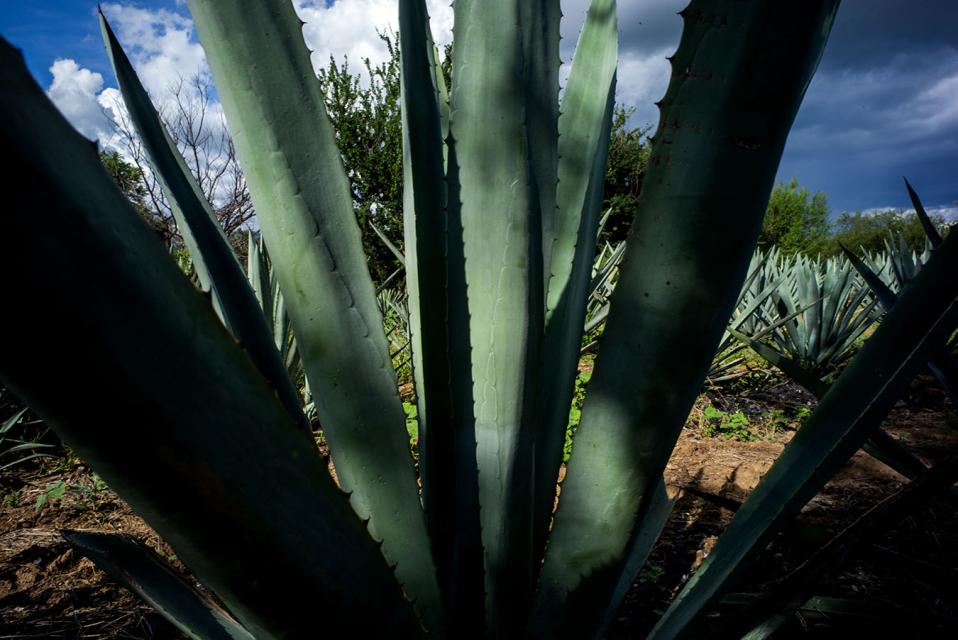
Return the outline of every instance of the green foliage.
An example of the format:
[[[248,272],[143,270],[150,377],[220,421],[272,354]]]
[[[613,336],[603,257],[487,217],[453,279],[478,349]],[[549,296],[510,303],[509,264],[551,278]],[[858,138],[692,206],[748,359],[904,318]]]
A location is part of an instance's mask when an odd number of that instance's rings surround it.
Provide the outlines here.
[[[814,254],[821,250],[829,235],[829,209],[826,195],[822,192],[811,193],[806,187],[800,187],[797,178],[793,178],[787,183],[778,183],[771,193],[758,244],[759,248],[766,250],[774,246],[784,255],[792,255],[797,253]]]
[[[846,212],[839,215],[832,224],[832,233],[822,250],[829,255],[838,254],[842,245],[856,252],[863,250],[869,253],[879,253],[886,250],[886,243],[889,237],[899,238],[910,250],[920,254],[925,250],[926,238],[920,221],[916,216],[903,214],[903,212],[894,210],[864,213],[858,212],[850,213]],[[930,216],[933,223],[940,228],[945,227],[945,220],[939,216]]]
[[[730,414],[712,406],[706,406],[703,410],[702,420],[700,425],[702,433],[707,437],[719,437],[726,440],[749,441],[757,440],[757,436],[752,432],[750,422],[743,412],[739,410]]]
[[[22,489],[16,489],[5,492],[0,503],[1,504],[6,507],[11,507],[15,508],[20,506],[22,502]]]
[[[420,477],[408,457],[410,409],[403,406],[355,212],[357,200],[292,5],[281,0],[253,3],[189,1],[235,140],[339,482],[324,473],[327,466],[244,339],[237,340],[123,201],[84,140],[70,129],[5,43],[0,68],[0,144],[16,161],[0,178],[12,212],[9,233],[21,240],[0,255],[5,271],[30,274],[10,285],[32,316],[7,318],[11,330],[0,331],[0,373],[137,509],[238,620],[221,613],[209,632],[196,617],[212,610],[192,588],[173,587],[114,538],[74,543],[103,566],[127,562],[142,595],[195,636],[308,637],[319,617],[329,635],[418,637],[426,625],[434,637],[599,637],[643,564],[671,509],[661,476],[737,298],[789,128],[825,44],[837,2],[793,3],[696,0],[682,13],[685,26],[634,219],[637,248],[621,263],[602,347],[581,416],[559,510],[552,518],[591,280],[615,93],[617,19],[614,0],[593,0],[558,108],[559,2],[456,0],[452,91],[447,106],[423,0],[400,0],[404,224]],[[694,626],[731,575],[825,480],[819,462],[835,466],[854,451],[863,416],[888,412],[890,392],[873,383],[876,373],[891,372],[895,391],[913,371],[909,358],[937,327],[944,303],[919,278],[886,321],[900,341],[865,345],[866,362],[839,386],[853,406],[825,398],[796,454],[799,480],[779,474],[772,489],[756,488],[734,536],[723,536],[703,575],[696,575],[655,633],[671,638]],[[934,278],[954,263],[944,246],[922,273]],[[106,411],[85,401],[109,388],[118,400]],[[211,243],[196,243],[194,261],[208,260]],[[165,163],[166,179],[181,178],[174,163]],[[84,323],[60,322],[64,308]]]
[[[67,494],[75,494],[81,498],[92,497],[104,491],[108,488],[106,483],[97,473],[93,473],[89,479],[89,482],[69,483],[63,480],[48,484],[47,488],[39,495],[35,503],[34,509],[37,513],[45,507],[60,503]],[[81,500],[77,507],[81,509],[89,509],[91,505]]]
[[[380,38],[387,48],[389,56],[385,62],[374,66],[368,58],[362,61],[366,74],[365,80],[350,69],[348,58],[340,62],[331,56],[326,67],[319,69],[318,76],[324,94],[326,109],[334,129],[352,191],[353,202],[361,231],[372,277],[377,284],[383,282],[395,268],[395,260],[373,235],[368,222],[372,222],[392,238],[402,238],[402,130],[400,114],[399,39],[387,33],[379,33]]]
[[[403,402],[403,409],[406,416],[406,429],[410,438],[411,444],[415,445],[418,441],[418,421],[417,408],[415,403]]]
[[[65,481],[62,480],[55,483],[49,484],[45,490],[39,495],[34,506],[34,509],[37,513],[47,505],[55,503],[61,500],[66,493],[69,487]]]
[[[117,151],[100,151],[100,158],[107,171],[116,183],[118,187],[137,210],[145,213],[148,209],[146,201],[148,196],[146,187],[143,182],[143,171],[132,164],[125,161]]]
[[[586,387],[591,379],[591,373],[588,369],[581,370],[576,377],[572,405],[570,409],[568,426],[565,433],[565,440],[563,448],[563,455],[562,459],[563,463],[568,463],[571,458],[574,438],[576,431],[581,420],[581,412],[585,399],[585,395]],[[592,358],[588,357],[583,361],[591,364]]]
[[[118,151],[100,151],[100,159],[107,171],[123,194],[146,221],[158,236],[165,241],[170,241],[169,224],[165,216],[161,215],[151,204],[149,192],[143,170],[139,167],[123,159]],[[171,250],[175,251],[183,249],[171,245]]]
[[[635,107],[629,106],[617,105],[613,113],[612,127],[609,145],[608,159],[603,192],[603,210],[611,210],[611,214],[599,238],[600,244],[607,242],[614,245],[625,240],[632,223],[633,216],[638,204],[643,179],[651,153],[649,138],[652,126],[648,125],[632,128],[629,123],[635,112]]]
[[[59,441],[44,422],[36,418],[33,413],[6,389],[0,386],[0,471],[34,460],[55,457],[58,453]]]
[[[396,264],[383,246],[376,242],[365,222],[371,219],[389,238],[398,239],[402,234],[402,196],[401,139],[399,63],[400,45],[398,37],[384,33],[379,35],[387,48],[390,58],[378,65],[372,65],[368,59],[363,61],[367,82],[350,69],[348,59],[341,63],[333,58],[318,74],[326,95],[326,107],[335,128],[352,189],[354,200],[373,277],[376,282],[384,282]],[[603,193],[603,210],[611,209],[611,215],[599,238],[600,244],[607,242],[614,245],[626,238],[636,206],[651,148],[649,141],[651,124],[634,128],[629,124],[636,108],[619,105],[614,109]],[[452,62],[452,46],[446,46],[440,68],[447,86],[451,86]]]

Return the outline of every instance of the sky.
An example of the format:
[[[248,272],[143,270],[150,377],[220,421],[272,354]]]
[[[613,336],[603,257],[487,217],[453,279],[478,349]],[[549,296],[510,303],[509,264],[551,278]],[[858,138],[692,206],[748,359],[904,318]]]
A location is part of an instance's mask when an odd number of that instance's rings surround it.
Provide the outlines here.
[[[791,131],[777,177],[783,181],[795,176],[804,187],[827,194],[833,212],[910,208],[901,177],[909,178],[928,209],[958,222],[958,2],[950,0],[845,0],[839,11],[826,51]],[[122,112],[95,16],[96,3],[88,0],[10,0],[0,6],[0,34],[22,50],[33,76],[75,127],[104,146],[119,144],[107,118]],[[139,0],[103,3],[104,10],[149,91],[162,105],[176,79],[208,73],[204,54],[194,32],[184,0]],[[656,101],[663,96],[670,72],[665,57],[674,51],[682,28],[678,12],[688,0],[619,0],[620,44],[617,102],[636,108],[631,124],[657,123]],[[313,52],[313,66],[320,67],[332,56],[348,56],[355,68],[367,56],[375,63],[387,57],[376,31],[396,26],[396,0],[292,0],[305,23],[304,36]],[[589,0],[563,0],[562,59],[570,62]],[[427,0],[437,42],[451,41],[453,19],[449,0]],[[213,104],[214,115],[221,118],[219,105]]]

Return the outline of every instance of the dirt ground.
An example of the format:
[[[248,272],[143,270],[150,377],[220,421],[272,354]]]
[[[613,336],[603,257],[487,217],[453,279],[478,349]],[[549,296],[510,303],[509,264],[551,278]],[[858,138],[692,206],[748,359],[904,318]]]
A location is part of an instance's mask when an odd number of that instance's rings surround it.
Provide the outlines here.
[[[181,638],[176,629],[68,547],[57,532],[62,529],[122,532],[140,540],[172,560],[171,550],[115,495],[78,462],[69,460],[55,464],[0,471],[0,638]],[[809,396],[788,383],[780,382],[754,390],[740,389],[733,394],[714,391],[703,394],[684,429],[666,471],[667,485],[681,496],[647,564],[620,609],[607,637],[614,640],[643,637],[697,565],[706,557],[736,508],[766,473],[791,436],[798,421],[814,403]],[[819,610],[803,610],[778,637],[850,637],[847,626],[851,623],[854,637],[886,637],[898,623],[910,631],[907,637],[958,638],[958,599],[954,586],[958,570],[958,517],[954,501],[944,497],[926,502],[877,541],[857,550],[816,587],[816,595],[862,606],[864,613],[849,623]],[[804,510],[793,526],[770,545],[763,557],[737,584],[735,592],[761,593],[762,585],[794,568],[822,543],[903,484],[905,479],[860,451]],[[955,411],[928,380],[919,380],[889,417],[886,429],[929,463],[958,451],[958,422]],[[729,415],[739,411],[747,417],[754,440],[746,441],[703,436],[704,412],[709,405]],[[45,504],[38,509],[37,502],[45,494]]]

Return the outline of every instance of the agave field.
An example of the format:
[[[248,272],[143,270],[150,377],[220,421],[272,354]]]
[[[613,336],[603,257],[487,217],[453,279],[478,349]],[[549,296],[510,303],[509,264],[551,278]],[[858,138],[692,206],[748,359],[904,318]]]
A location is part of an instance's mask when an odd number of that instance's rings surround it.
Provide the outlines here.
[[[617,74],[616,1],[592,0],[563,91],[559,92],[559,0],[456,0],[451,84],[442,71],[423,0],[400,0],[404,237],[400,248],[376,230],[397,260],[384,283],[370,278],[346,172],[293,6],[287,1],[188,0],[258,215],[245,260],[239,260],[104,16],[102,35],[123,99],[183,235],[189,260],[173,259],[103,170],[94,147],[71,128],[32,79],[17,50],[0,40],[0,145],[12,163],[3,173],[6,298],[0,341],[0,484],[0,630],[5,637],[367,638],[757,638],[891,633],[901,637],[952,637],[958,632],[955,403],[958,374],[958,234],[936,228],[907,184],[928,241],[920,254],[892,235],[881,254],[848,247],[835,258],[754,249],[787,134],[826,44],[839,1],[693,0],[681,14],[684,24],[629,239],[617,245],[597,243]]]

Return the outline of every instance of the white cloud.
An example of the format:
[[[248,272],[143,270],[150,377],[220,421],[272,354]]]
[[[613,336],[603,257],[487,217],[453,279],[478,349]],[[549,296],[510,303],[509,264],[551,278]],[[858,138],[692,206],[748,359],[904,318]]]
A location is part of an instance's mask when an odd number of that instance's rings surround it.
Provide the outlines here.
[[[101,90],[104,82],[103,75],[81,67],[72,59],[57,59],[49,69],[53,77],[52,82],[47,91],[49,97],[71,124],[87,137],[95,140],[109,125],[97,101],[97,95]]]
[[[328,6],[324,0],[293,0],[299,17],[306,23],[303,30],[305,40],[312,51],[312,63],[316,69],[325,66],[331,56],[341,61],[345,55],[352,61],[351,67],[354,72],[361,70],[363,60],[367,58],[375,65],[385,61],[389,55],[376,30],[398,32],[398,8],[395,0],[340,0]],[[434,39],[440,47],[452,41],[453,10],[448,0],[426,0]]]
[[[937,215],[943,217],[947,222],[954,223],[958,222],[958,206],[943,206],[939,207],[931,207],[926,210],[929,215]]]
[[[654,103],[662,99],[665,94],[671,73],[671,69],[666,57],[672,53],[675,49],[665,49],[647,54],[636,51],[622,53],[619,58],[616,100],[621,104],[636,107],[636,112],[632,119],[634,125],[652,124],[653,128],[658,125],[659,112]]]
[[[208,75],[209,71],[204,51],[194,36],[192,19],[176,12],[162,9],[152,10],[129,5],[111,3],[103,5],[103,10],[144,85],[153,97],[169,95],[169,89],[181,80],[188,80],[198,75]]]
[[[935,206],[933,207],[925,207],[927,214],[932,217],[941,217],[948,223],[958,222],[958,206]],[[869,216],[888,211],[895,211],[901,217],[906,218],[915,216],[917,211],[913,208],[902,209],[898,207],[888,206],[882,207],[872,207],[864,209],[862,213]]]

